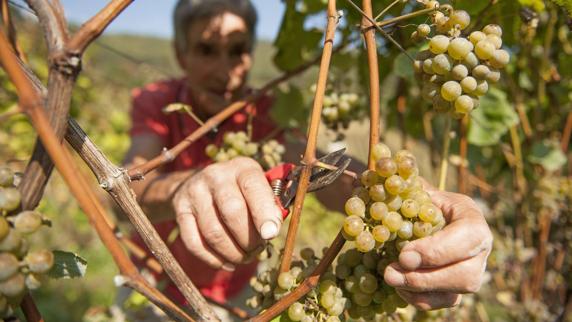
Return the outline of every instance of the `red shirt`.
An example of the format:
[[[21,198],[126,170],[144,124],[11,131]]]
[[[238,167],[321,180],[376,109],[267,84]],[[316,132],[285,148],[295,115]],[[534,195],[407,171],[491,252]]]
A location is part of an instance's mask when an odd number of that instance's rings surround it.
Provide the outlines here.
[[[192,105],[184,79],[176,79],[149,84],[143,88],[134,90],[132,94],[133,101],[131,113],[132,127],[130,131],[130,136],[136,136],[143,133],[156,135],[161,138],[165,147],[170,149],[198,128],[199,124],[188,115],[179,113],[164,114],[161,109],[172,103],[180,102]],[[253,140],[260,140],[269,134],[275,127],[268,114],[271,103],[271,98],[264,96],[259,100],[234,114],[219,126],[216,135],[205,135],[190,146],[178,156],[175,160],[164,167],[164,171],[168,172],[206,166],[212,162],[205,154],[205,147],[211,143],[220,144],[223,134],[228,131],[246,131],[247,122],[249,113],[253,114]],[[215,299],[221,301],[238,293],[247,283],[249,278],[255,273],[257,262],[244,265],[237,265],[234,272],[213,269],[187,251],[179,236],[175,241],[168,246],[171,251],[189,277],[202,293]],[[174,219],[154,224],[156,229],[164,241],[177,225]],[[158,278],[168,281],[166,288],[166,293],[183,303],[184,299],[176,287],[164,273]],[[132,239],[141,246],[147,249],[140,237],[136,235]]]

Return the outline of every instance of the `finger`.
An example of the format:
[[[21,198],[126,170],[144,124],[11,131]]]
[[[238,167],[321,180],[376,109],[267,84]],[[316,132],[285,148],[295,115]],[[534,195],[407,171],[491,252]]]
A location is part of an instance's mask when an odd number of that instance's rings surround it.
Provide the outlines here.
[[[177,220],[181,233],[180,235],[183,242],[189,252],[210,266],[215,269],[223,269],[229,271],[234,271],[234,265],[227,263],[210,248],[200,233],[197,226],[196,220],[193,214],[189,212],[177,213]]]
[[[402,250],[399,256],[399,262],[402,267],[408,270],[415,270],[421,267],[427,268],[444,266],[470,258],[474,257],[482,252],[488,253],[492,245],[492,236],[486,222],[481,218],[464,218],[466,219],[454,221],[445,226],[442,230],[430,236],[415,240],[407,244]]]
[[[262,238],[266,240],[271,239],[277,236],[282,222],[282,216],[270,187],[260,167],[240,172],[237,177],[237,181],[244,197],[246,201],[252,217],[254,225]]]
[[[397,289],[398,295],[406,301],[421,310],[431,310],[444,308],[453,307],[459,304],[462,298],[462,295],[448,292],[436,292],[418,293],[410,292],[405,290]]]
[[[241,263],[245,256],[244,252],[234,241],[220,220],[210,192],[206,185],[198,184],[193,186],[191,193],[191,204],[193,208],[192,212],[196,220],[200,232],[206,242],[217,254],[228,262],[236,264]]]
[[[251,217],[248,212],[246,202],[239,188],[236,184],[223,184],[214,189],[211,189],[215,203],[219,211],[219,215],[221,220],[231,234],[236,243],[246,252],[250,252],[260,245],[262,241],[254,225]]]
[[[413,271],[404,270],[398,263],[393,263],[387,266],[384,273],[384,278],[387,284],[394,287],[416,292],[443,292],[466,293],[473,293],[477,292],[481,285],[486,265],[486,254],[482,252],[479,256],[446,266],[437,268],[420,269]]]

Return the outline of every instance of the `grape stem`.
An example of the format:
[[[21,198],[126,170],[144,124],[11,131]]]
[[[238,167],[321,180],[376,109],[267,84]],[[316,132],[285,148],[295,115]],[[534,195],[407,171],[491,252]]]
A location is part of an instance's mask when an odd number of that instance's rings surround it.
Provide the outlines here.
[[[330,170],[334,171],[338,169],[338,167],[317,160],[312,163],[312,166],[314,166]],[[358,179],[358,175],[354,172],[346,169],[346,170],[343,171],[343,174],[348,176],[356,180]]]
[[[445,121],[445,126],[443,134],[443,138],[442,155],[440,171],[439,186],[439,190],[443,191],[446,187],[446,183],[448,167],[448,162],[450,145],[451,137],[451,118],[446,116]]]
[[[427,14],[433,12],[437,10],[437,8],[424,8],[426,9],[421,9],[410,13],[387,19],[383,20],[375,24],[379,27],[382,28],[389,25],[406,20],[410,19]]]

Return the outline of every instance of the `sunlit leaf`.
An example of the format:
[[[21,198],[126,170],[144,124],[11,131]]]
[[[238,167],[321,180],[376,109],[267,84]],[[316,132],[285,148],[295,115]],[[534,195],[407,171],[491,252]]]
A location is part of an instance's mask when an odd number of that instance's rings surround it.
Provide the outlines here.
[[[61,278],[75,278],[82,277],[85,275],[87,267],[87,261],[76,254],[58,250],[53,251],[54,257],[54,264],[53,268],[49,271],[48,275],[52,278],[60,279]]]

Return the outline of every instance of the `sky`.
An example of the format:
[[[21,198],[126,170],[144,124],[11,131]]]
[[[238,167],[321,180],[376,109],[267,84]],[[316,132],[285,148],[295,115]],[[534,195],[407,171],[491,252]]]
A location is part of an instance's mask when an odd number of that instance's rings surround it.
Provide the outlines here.
[[[131,5],[127,7],[109,27],[105,32],[114,33],[131,33],[151,35],[163,37],[171,37],[172,33],[171,21],[172,11],[177,1],[175,0],[135,0]],[[257,36],[261,39],[273,40],[277,34],[284,10],[284,5],[281,0],[252,0],[258,12],[259,20],[257,28]],[[103,0],[61,0],[65,10],[68,21],[78,23],[82,23],[92,16],[109,1]],[[22,2],[22,0],[17,0],[14,2]]]

